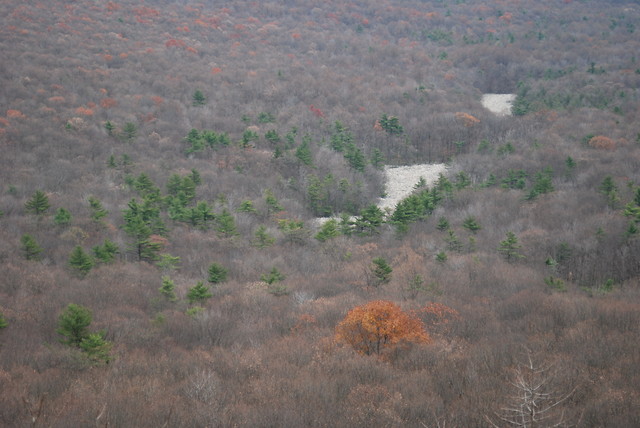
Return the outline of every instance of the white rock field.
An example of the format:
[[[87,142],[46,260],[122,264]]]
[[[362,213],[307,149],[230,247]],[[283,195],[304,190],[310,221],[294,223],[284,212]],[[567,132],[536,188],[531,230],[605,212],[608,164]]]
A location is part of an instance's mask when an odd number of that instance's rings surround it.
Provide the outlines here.
[[[382,198],[378,201],[377,206],[383,210],[387,209],[394,210],[396,205],[404,198],[410,195],[414,191],[414,187],[419,181],[422,176],[425,180],[427,186],[432,186],[437,180],[440,173],[445,173],[446,169],[446,164],[416,164],[418,165],[398,166],[385,166],[385,179],[386,177],[385,189],[386,197]],[[483,106],[493,113],[499,116],[506,116],[511,115],[511,106],[516,97],[516,94],[484,94],[481,101]],[[318,219],[318,224],[321,224],[328,219]]]
[[[446,169],[446,164],[418,164],[407,166],[389,166],[385,167],[386,184],[386,197],[380,199],[377,205],[383,210],[387,208],[394,209],[396,204],[413,192],[415,184],[419,181],[421,176],[425,179],[427,186],[431,186],[438,178],[440,173],[444,173]]]
[[[499,116],[507,116],[511,114],[511,110],[512,104],[516,97],[516,94],[483,94],[481,101],[482,105],[493,113]]]

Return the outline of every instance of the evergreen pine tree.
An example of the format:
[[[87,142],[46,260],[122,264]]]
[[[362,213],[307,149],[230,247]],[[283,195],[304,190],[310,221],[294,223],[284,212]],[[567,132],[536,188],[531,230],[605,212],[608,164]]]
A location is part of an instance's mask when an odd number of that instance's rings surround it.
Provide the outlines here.
[[[25,207],[28,212],[37,215],[41,215],[46,213],[50,206],[48,198],[46,194],[42,190],[37,190],[29,200],[25,203]]]
[[[193,94],[192,98],[193,102],[192,101],[193,106],[202,106],[206,104],[206,98],[201,90],[197,89]]]
[[[258,248],[265,248],[270,246],[275,243],[275,238],[267,233],[265,225],[260,225],[256,231],[254,237],[254,241],[253,239],[252,245]]]
[[[524,258],[524,257],[519,251],[521,247],[516,236],[513,232],[507,232],[505,240],[501,241],[498,250],[506,259],[509,263],[517,259]]]
[[[309,147],[309,139],[310,138],[306,137],[302,139],[302,143],[296,150],[295,155],[304,165],[311,166],[313,165],[313,160],[310,148]]]
[[[340,232],[338,222],[336,219],[330,219],[323,223],[319,231],[314,237],[319,241],[324,242],[332,238],[339,236]]]
[[[92,321],[92,314],[90,310],[83,306],[71,303],[70,303],[64,311],[60,314],[58,321],[58,327],[56,332],[65,337],[60,342],[70,345],[79,346],[83,339],[85,339],[89,334],[88,328]]]
[[[206,287],[202,281],[198,281],[196,285],[190,288],[187,293],[187,298],[190,304],[207,300],[207,299],[212,297],[212,293],[207,285]]]
[[[72,216],[70,212],[66,209],[61,207],[56,212],[53,220],[56,225],[61,226],[66,226],[70,224],[72,219]]]
[[[223,209],[223,212],[216,217],[216,231],[222,235],[226,237],[232,237],[238,235],[234,217],[227,209]]]
[[[5,318],[4,314],[1,311],[0,314],[0,329],[4,329],[5,328],[9,325],[6,319]]]
[[[88,200],[91,212],[91,217],[93,221],[97,222],[101,222],[102,218],[107,216],[108,212],[102,205],[101,201],[91,195]]]
[[[384,284],[388,283],[391,279],[391,274],[393,270],[386,260],[381,257],[377,257],[372,260],[373,266],[374,283],[373,285],[377,287]]]
[[[132,142],[137,136],[137,126],[132,122],[126,122],[123,128],[123,138],[129,142]]]
[[[81,246],[76,246],[72,251],[68,263],[70,268],[81,278],[85,277],[92,268],[94,263],[93,259],[89,255],[85,253]]]
[[[95,333],[90,333],[80,341],[79,346],[85,353],[88,359],[94,363],[109,363],[111,359],[110,351],[113,345],[112,343],[104,339],[104,332],[99,332]]]
[[[212,263],[208,269],[208,280],[210,283],[217,284],[222,283],[226,281],[228,272],[226,268],[221,265],[217,263]]]
[[[93,253],[96,260],[102,263],[110,263],[114,261],[115,257],[119,252],[118,246],[113,242],[108,239],[106,239],[103,244],[104,245],[99,245],[92,248]]]
[[[31,235],[25,234],[21,238],[22,249],[24,255],[27,260],[39,260],[42,249]]]
[[[175,291],[175,285],[173,281],[169,276],[162,276],[162,284],[159,290],[162,295],[170,301],[176,301],[177,297]]]

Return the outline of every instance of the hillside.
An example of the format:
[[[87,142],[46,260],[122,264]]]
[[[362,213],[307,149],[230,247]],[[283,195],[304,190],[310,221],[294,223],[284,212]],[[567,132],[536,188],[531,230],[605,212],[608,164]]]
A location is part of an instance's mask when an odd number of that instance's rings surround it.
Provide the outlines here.
[[[0,2],[0,386],[0,426],[273,427],[425,427],[518,426],[524,418],[535,426],[640,427],[640,81],[640,7],[637,1],[394,0],[345,2],[288,0],[205,2],[160,0]],[[385,169],[446,163],[443,174],[407,185],[415,191],[395,205],[375,206],[390,190]],[[484,94],[515,94],[510,115],[497,115],[483,106]],[[365,324],[393,318],[393,327],[371,342]],[[520,415],[523,404],[545,411]],[[539,384],[544,386],[529,396],[523,393]]]

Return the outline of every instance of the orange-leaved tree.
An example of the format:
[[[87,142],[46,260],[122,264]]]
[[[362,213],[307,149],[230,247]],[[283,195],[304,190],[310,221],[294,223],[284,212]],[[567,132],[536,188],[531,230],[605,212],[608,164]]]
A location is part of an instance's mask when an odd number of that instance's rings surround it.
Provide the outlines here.
[[[431,341],[422,321],[416,317],[405,312],[397,305],[392,302],[383,300],[376,300],[353,308],[339,324],[336,328],[336,339],[340,342],[349,344],[359,353],[368,355],[375,354],[379,355],[385,349],[408,343],[427,343]]]

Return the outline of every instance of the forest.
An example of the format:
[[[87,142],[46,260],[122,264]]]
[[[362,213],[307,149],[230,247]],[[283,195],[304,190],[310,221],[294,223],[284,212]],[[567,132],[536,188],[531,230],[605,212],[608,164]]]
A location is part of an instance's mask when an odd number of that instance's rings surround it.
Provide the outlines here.
[[[0,427],[635,427],[640,426],[640,6],[637,0],[347,0],[232,0],[225,2],[178,0],[25,0],[0,3]],[[385,171],[388,167],[445,163],[447,169],[435,179],[406,183],[414,191],[391,208],[379,208],[378,201],[386,195]],[[498,116],[482,105],[483,94],[515,94],[510,115]]]

